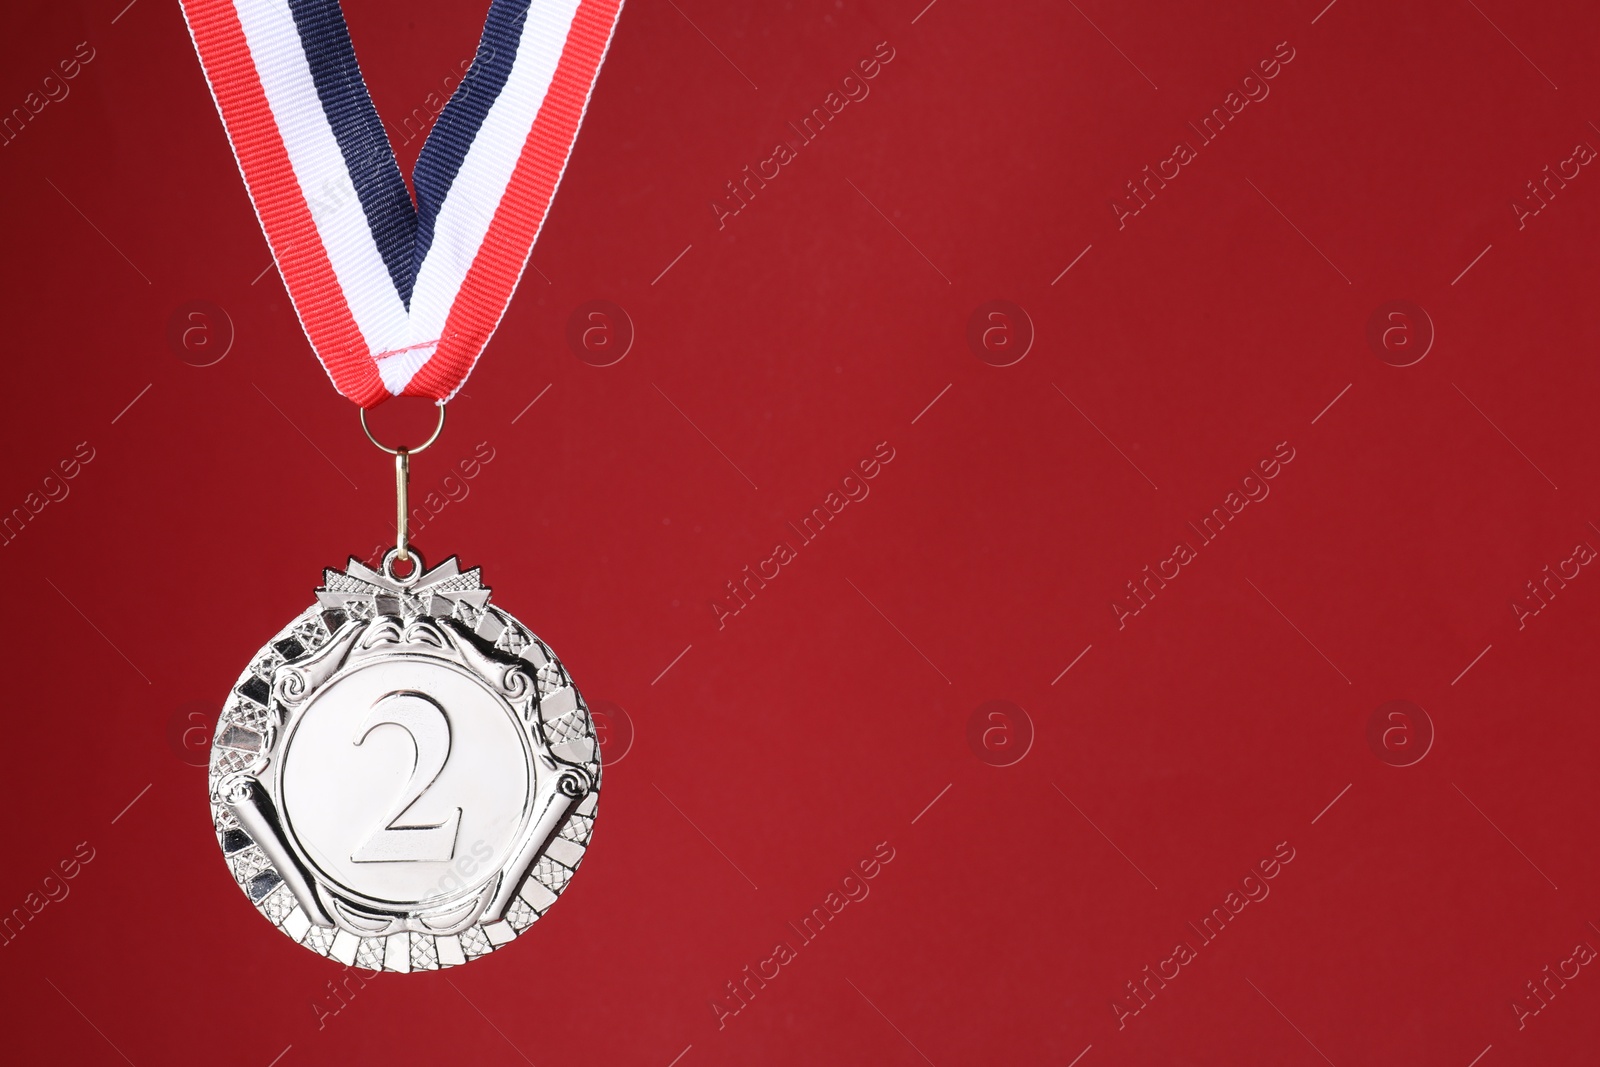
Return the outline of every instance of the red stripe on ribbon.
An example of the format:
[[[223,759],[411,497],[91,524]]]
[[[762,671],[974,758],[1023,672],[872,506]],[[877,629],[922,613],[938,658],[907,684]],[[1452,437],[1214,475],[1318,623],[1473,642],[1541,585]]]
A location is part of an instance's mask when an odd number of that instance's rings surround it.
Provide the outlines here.
[[[370,407],[389,397],[360,331],[348,307],[292,165],[261,83],[240,21],[230,0],[190,0],[184,5],[190,29],[259,220],[306,333],[337,391],[362,407]]]
[[[551,82],[488,231],[494,239],[484,241],[466,275],[446,321],[439,349],[411,380],[402,394],[447,399],[464,383],[503,316],[528,261],[569,156],[616,19],[621,0],[581,0]]]

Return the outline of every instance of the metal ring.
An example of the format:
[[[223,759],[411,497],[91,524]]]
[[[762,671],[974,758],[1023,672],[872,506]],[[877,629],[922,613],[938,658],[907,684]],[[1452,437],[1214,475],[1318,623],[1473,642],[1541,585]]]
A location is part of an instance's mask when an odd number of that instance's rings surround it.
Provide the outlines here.
[[[395,563],[400,559],[398,547],[387,550],[379,567],[384,576],[403,585],[409,585],[422,575],[425,567],[421,554],[413,547],[408,546],[408,559],[412,564],[412,569],[407,575],[401,576],[395,572]]]
[[[437,440],[445,425],[445,404],[438,404],[439,417],[436,427],[432,434],[420,445],[409,448],[398,448],[387,446],[375,438],[367,424],[365,408],[359,409],[360,420],[362,428],[369,440],[380,449],[392,455],[408,454],[413,455],[425,450]]]

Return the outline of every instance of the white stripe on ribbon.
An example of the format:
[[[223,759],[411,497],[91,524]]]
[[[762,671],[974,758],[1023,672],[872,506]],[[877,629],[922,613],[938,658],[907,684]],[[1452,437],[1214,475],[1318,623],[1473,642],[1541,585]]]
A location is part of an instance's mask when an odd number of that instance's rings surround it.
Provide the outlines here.
[[[371,353],[402,349],[413,343],[410,320],[374,240],[334,133],[322,108],[293,16],[284,0],[235,0],[234,7],[249,46],[254,64],[306,203],[312,205],[315,224],[353,317]],[[407,374],[397,386],[383,376],[391,393],[397,396],[411,376]],[[331,198],[342,198],[337,209],[316,208]],[[432,348],[417,351],[419,367]]]
[[[556,0],[533,6],[523,24],[516,61],[505,86],[485,118],[436,218],[433,241],[418,273],[411,302],[411,335],[417,340],[438,341],[464,280],[484,241],[556,71],[578,6],[578,0]],[[391,393],[398,394],[433,353],[431,347],[378,359],[378,369]]]

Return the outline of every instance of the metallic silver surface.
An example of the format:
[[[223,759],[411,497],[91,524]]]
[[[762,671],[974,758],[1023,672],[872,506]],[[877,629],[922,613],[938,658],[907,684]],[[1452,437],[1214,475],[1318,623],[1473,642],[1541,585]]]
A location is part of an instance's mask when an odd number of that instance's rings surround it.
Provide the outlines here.
[[[587,707],[554,654],[516,619],[492,605],[476,569],[461,573],[454,558],[428,572],[414,550],[412,571],[397,577],[393,550],[376,571],[352,559],[344,572],[327,570],[316,602],[262,648],[233,688],[214,734],[209,781],[214,826],[231,873],[255,906],[281,931],[314,952],[365,968],[406,972],[462,964],[514,940],[553,904],[584,854],[595,818],[600,774],[598,745]]]

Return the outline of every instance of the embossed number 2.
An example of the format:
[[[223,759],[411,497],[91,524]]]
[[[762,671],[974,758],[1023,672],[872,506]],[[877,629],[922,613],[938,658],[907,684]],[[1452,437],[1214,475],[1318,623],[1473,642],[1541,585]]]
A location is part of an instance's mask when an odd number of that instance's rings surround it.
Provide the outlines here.
[[[451,731],[444,709],[434,700],[414,690],[390,693],[376,701],[353,741],[359,747],[374,730],[385,725],[395,725],[406,731],[414,746],[415,756],[412,773],[398,805],[380,827],[364,839],[351,854],[352,862],[449,861],[454,855],[462,812],[459,806],[444,822],[428,825],[395,825],[431,786],[447,762],[451,747]]]

